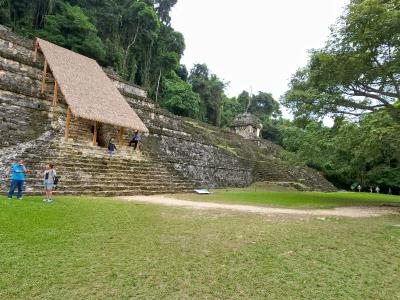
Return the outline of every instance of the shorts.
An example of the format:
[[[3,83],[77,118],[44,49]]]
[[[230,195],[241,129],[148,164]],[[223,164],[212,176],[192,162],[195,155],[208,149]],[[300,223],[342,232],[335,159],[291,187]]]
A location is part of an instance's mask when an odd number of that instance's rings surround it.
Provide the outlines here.
[[[44,182],[44,186],[45,190],[53,190],[54,188],[54,183],[49,183],[46,179]]]

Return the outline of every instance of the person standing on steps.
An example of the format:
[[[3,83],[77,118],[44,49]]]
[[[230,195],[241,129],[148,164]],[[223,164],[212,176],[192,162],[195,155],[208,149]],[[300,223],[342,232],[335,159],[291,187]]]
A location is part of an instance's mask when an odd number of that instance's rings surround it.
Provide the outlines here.
[[[53,202],[52,195],[54,189],[55,181],[57,175],[53,164],[48,164],[46,168],[46,170],[43,175],[44,177],[44,185],[46,196],[46,198],[42,201],[49,203]]]
[[[25,179],[25,175],[28,171],[25,166],[25,162],[22,159],[18,161],[18,163],[12,166],[10,171],[11,175],[11,183],[10,188],[8,194],[8,199],[11,201],[16,187],[18,188],[18,192],[17,197],[18,200],[22,200],[22,189]]]
[[[141,138],[139,134],[139,131],[136,130],[133,137],[132,138],[132,139],[129,144],[130,148],[132,145],[133,144],[134,145],[134,147],[133,145],[135,152],[138,147],[139,141],[140,143]]]
[[[113,140],[112,137],[109,141],[107,149],[108,149],[108,153],[111,158],[112,156],[114,151],[117,150],[117,149],[114,143],[113,144]]]

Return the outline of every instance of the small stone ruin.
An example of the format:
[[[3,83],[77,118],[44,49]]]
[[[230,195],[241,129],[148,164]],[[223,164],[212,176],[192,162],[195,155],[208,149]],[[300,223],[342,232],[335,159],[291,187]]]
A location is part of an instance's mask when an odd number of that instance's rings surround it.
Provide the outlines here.
[[[259,139],[262,128],[263,127],[260,119],[257,118],[257,117],[250,113],[244,113],[239,115],[234,119],[233,124],[232,131],[237,134],[245,138],[246,139]]]

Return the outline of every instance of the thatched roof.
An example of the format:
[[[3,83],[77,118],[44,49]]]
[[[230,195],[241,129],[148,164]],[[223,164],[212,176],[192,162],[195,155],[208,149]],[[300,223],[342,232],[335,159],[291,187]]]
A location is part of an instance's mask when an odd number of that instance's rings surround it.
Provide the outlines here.
[[[259,118],[258,118],[252,114],[248,113],[244,113],[235,117],[234,121],[233,122],[233,127],[242,127],[251,125],[252,127],[257,128],[262,128],[262,124]]]
[[[57,81],[65,100],[70,107],[73,115],[83,118],[113,125],[121,127],[134,129],[143,132],[149,132],[144,124],[117,89],[95,60],[89,58],[46,41],[38,38],[37,44],[44,55],[50,69],[53,75]]]

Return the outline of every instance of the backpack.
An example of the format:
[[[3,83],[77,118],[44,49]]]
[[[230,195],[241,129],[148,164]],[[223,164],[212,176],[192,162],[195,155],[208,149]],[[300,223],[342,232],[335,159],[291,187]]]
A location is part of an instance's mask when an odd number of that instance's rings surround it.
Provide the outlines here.
[[[54,180],[52,181],[54,181],[54,185],[58,185],[59,181],[59,176],[54,176]]]

